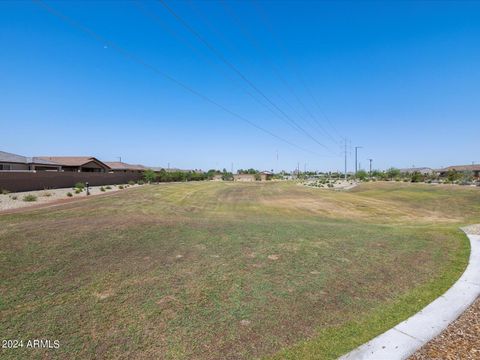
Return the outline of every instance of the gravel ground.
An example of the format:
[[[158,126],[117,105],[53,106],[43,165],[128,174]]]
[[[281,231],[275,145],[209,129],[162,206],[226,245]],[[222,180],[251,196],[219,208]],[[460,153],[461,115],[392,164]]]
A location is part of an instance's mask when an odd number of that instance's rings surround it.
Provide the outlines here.
[[[0,195],[0,211],[16,209],[41,204],[45,204],[61,200],[78,198],[86,196],[86,189],[77,195],[72,188],[62,188],[60,189],[53,189],[12,193]],[[121,190],[118,186],[129,187],[135,187],[141,185],[110,185],[111,189],[107,189],[107,185],[102,187],[106,190],[103,192],[100,190],[101,186],[90,186],[90,194],[93,195],[103,194]],[[36,196],[36,201],[24,201],[25,196],[32,195]],[[67,196],[69,192],[73,195],[71,197]]]
[[[468,234],[480,235],[480,224],[477,224],[473,225],[467,226],[463,228],[462,229]]]
[[[451,324],[438,336],[428,343],[408,359],[411,360],[421,360],[460,359],[458,360],[480,359],[480,298],[477,298],[473,305],[459,317],[456,321]]]

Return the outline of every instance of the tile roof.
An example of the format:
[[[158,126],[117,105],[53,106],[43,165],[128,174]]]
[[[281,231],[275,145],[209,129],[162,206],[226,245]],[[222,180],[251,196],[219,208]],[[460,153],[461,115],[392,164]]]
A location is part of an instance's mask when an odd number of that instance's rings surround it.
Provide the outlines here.
[[[60,165],[65,166],[81,166],[87,163],[94,161],[99,163],[107,167],[108,169],[108,165],[105,164],[99,160],[94,157],[80,156],[39,156],[41,157],[36,157],[36,159],[51,161]]]
[[[103,162],[107,165],[112,169],[115,170],[144,170],[148,169],[144,166],[139,164],[130,164],[122,162]]]
[[[454,166],[449,166],[445,168],[441,169],[438,170],[441,172],[445,172],[450,170],[463,171],[480,171],[480,165],[452,165]]]

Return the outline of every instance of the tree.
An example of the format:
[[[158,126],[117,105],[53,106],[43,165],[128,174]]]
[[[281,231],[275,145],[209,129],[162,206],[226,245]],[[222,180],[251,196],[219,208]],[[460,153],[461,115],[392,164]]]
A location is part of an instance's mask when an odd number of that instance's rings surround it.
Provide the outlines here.
[[[412,173],[411,177],[411,181],[412,183],[419,182],[423,182],[425,180],[425,176],[419,172],[417,171],[416,171]]]
[[[156,181],[157,177],[156,173],[153,170],[149,169],[143,172],[143,178],[149,183]]]
[[[448,181],[453,183],[454,182],[458,180],[463,176],[454,169],[453,170],[449,170],[447,173],[447,177]]]
[[[400,170],[393,167],[390,167],[386,172],[387,177],[391,179],[392,180],[400,175]]]
[[[358,172],[357,170],[356,177],[362,181],[366,180],[368,176],[367,172],[364,170],[359,170]]]

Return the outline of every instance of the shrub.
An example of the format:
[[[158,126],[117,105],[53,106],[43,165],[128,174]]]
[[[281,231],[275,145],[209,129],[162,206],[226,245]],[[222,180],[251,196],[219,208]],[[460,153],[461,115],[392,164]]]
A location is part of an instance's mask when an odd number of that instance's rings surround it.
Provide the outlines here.
[[[143,176],[146,182],[150,183],[156,181],[157,177],[157,175],[153,170],[149,169],[149,170],[144,171]]]
[[[131,179],[128,183],[128,185],[135,185],[135,182],[132,180]]]
[[[11,192],[6,189],[0,188],[0,194],[6,195],[7,194]]]
[[[15,195],[12,195],[9,197],[13,200],[17,200],[19,198]]]
[[[144,183],[144,181],[142,180],[138,180],[137,183],[139,185],[143,185]]]
[[[32,202],[37,201],[37,196],[36,196],[32,194],[28,194],[23,197],[23,201],[28,202]]]
[[[66,196],[67,194],[67,197],[71,197],[74,195],[70,192],[67,192]]]
[[[104,186],[100,187],[100,191],[104,192],[107,190],[103,187]]]
[[[75,190],[75,194],[79,194],[83,191],[82,190],[78,188]]]
[[[366,171],[364,170],[359,170],[358,172],[357,170],[356,176],[359,180],[364,181],[367,179],[368,175]]]
[[[108,185],[109,186],[107,186],[104,188],[108,190],[112,189],[112,187]]]
[[[42,196],[47,197],[49,197],[53,195],[49,192],[45,191]]]
[[[74,188],[82,190],[85,188],[85,184],[83,182],[79,182],[75,184]]]
[[[119,185],[118,188],[120,189],[124,189],[124,186],[123,185]]]

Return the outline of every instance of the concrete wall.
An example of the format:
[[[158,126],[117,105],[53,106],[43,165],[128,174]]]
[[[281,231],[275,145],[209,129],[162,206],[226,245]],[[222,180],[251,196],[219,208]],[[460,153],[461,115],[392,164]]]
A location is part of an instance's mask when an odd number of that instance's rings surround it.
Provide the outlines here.
[[[111,173],[67,172],[13,172],[0,172],[0,188],[8,190],[12,192],[22,191],[39,190],[50,188],[67,188],[72,187],[78,182],[88,182],[91,186],[102,185],[124,184],[131,180],[135,181],[142,178],[142,174],[136,173]]]

